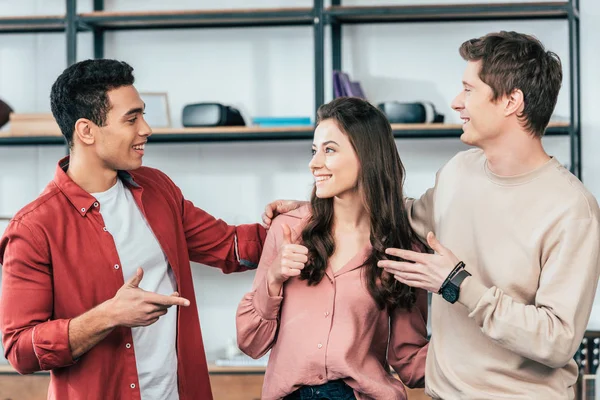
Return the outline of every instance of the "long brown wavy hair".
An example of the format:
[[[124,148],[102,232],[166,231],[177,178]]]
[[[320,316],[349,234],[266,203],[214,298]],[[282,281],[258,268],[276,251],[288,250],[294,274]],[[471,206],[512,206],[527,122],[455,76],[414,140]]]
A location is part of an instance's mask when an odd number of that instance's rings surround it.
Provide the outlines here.
[[[387,259],[385,249],[391,247],[411,250],[417,239],[409,224],[403,200],[403,187],[405,171],[397,150],[390,125],[385,115],[378,109],[365,100],[351,97],[340,97],[318,108],[317,124],[325,120],[331,119],[335,121],[342,132],[347,135],[361,166],[358,178],[358,186],[364,195],[364,205],[370,217],[370,240],[372,250],[365,262],[363,268],[367,288],[380,309],[384,308],[393,309],[397,307],[409,308],[415,303],[415,294],[413,289],[397,280],[377,266],[378,260]],[[329,259],[335,251],[335,244],[332,233],[334,211],[333,198],[318,198],[314,186],[311,197],[311,215],[301,234],[302,241],[309,251],[309,260],[302,272],[300,278],[306,280],[310,286],[319,283],[324,275]]]

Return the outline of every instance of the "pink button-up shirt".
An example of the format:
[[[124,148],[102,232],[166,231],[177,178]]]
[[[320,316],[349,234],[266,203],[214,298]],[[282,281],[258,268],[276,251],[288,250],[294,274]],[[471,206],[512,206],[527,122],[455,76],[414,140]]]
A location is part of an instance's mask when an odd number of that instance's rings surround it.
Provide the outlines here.
[[[284,284],[281,296],[270,296],[267,287],[266,272],[277,255],[283,239],[282,222],[289,225],[295,237],[299,236],[309,214],[308,206],[275,218],[267,237],[253,286],[253,290],[244,296],[238,308],[237,317],[238,344],[245,353],[256,358],[271,350],[263,387],[262,400],[283,398],[303,385],[320,385],[332,380],[343,379],[355,392],[356,399],[406,399],[405,386],[390,373],[389,365],[395,370],[404,384],[410,387],[423,386],[426,355],[428,346],[426,325],[427,315],[427,296],[425,291],[417,291],[417,303],[411,310],[397,309],[391,313],[379,309],[364,283],[362,265],[371,250],[370,246],[361,250],[344,266],[334,273],[328,266],[325,277],[315,286],[308,286],[306,282],[293,277]]]

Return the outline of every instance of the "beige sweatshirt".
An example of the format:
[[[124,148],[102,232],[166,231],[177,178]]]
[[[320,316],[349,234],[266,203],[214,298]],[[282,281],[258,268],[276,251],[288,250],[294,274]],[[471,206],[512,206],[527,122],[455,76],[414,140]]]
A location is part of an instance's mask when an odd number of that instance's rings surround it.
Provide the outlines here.
[[[554,158],[533,172],[513,177],[499,177],[487,169],[486,158],[480,149],[459,153],[438,172],[435,186],[417,200],[408,200],[410,222],[422,239],[432,230],[441,242],[466,264],[466,268],[473,276],[463,281],[459,301],[452,305],[438,295],[433,295],[432,312],[432,338],[427,356],[426,373],[426,393],[435,398],[450,399],[572,399],[578,372],[573,358],[586,329],[600,272],[600,212],[596,200],[579,181]]]

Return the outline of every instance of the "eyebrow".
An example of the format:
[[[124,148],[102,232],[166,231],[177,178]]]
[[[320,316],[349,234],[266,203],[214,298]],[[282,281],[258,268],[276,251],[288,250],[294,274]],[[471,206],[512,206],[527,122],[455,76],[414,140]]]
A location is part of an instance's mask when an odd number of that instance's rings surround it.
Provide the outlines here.
[[[340,145],[336,142],[332,140],[328,141],[327,141],[322,144],[323,145],[334,144],[338,146]],[[313,143],[312,146],[315,147],[317,146]]]
[[[462,83],[465,87],[466,86],[473,87],[473,85],[463,80]]]
[[[143,113],[145,109],[145,102],[143,107],[134,108],[127,111],[123,116],[125,117],[136,114],[141,113]]]

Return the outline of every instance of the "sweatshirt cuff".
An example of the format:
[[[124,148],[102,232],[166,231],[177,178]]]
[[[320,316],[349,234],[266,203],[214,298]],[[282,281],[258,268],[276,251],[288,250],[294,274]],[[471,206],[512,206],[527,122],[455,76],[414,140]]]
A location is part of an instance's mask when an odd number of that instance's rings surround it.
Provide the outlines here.
[[[279,295],[280,296],[269,296],[268,285],[266,278],[265,278],[263,283],[258,285],[253,298],[253,304],[255,309],[262,318],[266,320],[274,320],[278,318],[281,304],[283,298],[282,294],[283,288]]]
[[[32,334],[33,349],[38,359],[41,370],[49,370],[68,366],[74,364],[76,360],[73,360],[69,342],[69,329],[70,319],[61,319],[57,320],[52,320],[38,325],[34,327]]]
[[[464,305],[470,311],[468,312],[473,312],[480,300],[488,289],[483,283],[473,276],[468,276],[462,283],[460,289],[460,293],[459,297],[458,302]]]

